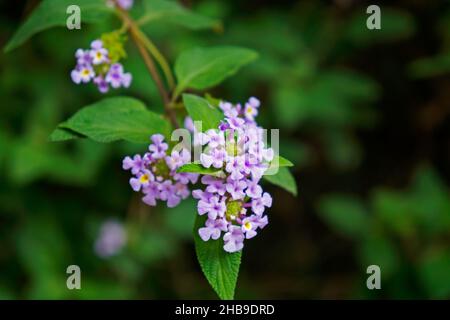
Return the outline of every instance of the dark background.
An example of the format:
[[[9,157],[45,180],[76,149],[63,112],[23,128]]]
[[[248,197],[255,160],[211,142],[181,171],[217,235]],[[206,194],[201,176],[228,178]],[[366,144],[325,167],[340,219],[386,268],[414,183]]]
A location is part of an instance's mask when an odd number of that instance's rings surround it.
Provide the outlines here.
[[[450,200],[449,193],[450,165],[450,7],[448,1],[381,1],[381,30],[367,30],[366,23],[368,2],[347,0],[325,1],[182,1],[196,12],[222,20],[223,30],[204,30],[196,32],[163,22],[152,25],[145,30],[172,62],[182,50],[197,45],[235,44],[258,50],[261,58],[212,91],[215,96],[241,103],[252,95],[260,98],[262,105],[259,121],[267,128],[281,128],[281,153],[294,162],[299,194],[295,197],[276,187],[267,186],[274,199],[269,226],[254,239],[246,242],[235,298],[333,298],[450,298]],[[215,298],[195,259],[192,237],[195,203],[189,200],[173,210],[144,207],[128,186],[128,173],[121,171],[121,160],[125,155],[146,150],[144,146],[119,143],[101,145],[90,142],[50,143],[46,139],[58,123],[80,108],[101,98],[94,88],[77,86],[70,81],[69,73],[74,63],[73,52],[111,29],[111,23],[99,26],[84,26],[80,32],[57,28],[36,35],[28,43],[9,53],[0,53],[0,271],[0,298],[8,299]],[[156,91],[134,47],[129,43],[125,67],[134,74],[131,89],[112,92],[107,95],[127,94],[142,98],[152,110],[162,110]],[[121,221],[127,231],[128,243],[119,254],[105,260],[95,255],[93,247],[101,222],[111,218]],[[3,46],[39,1],[1,2],[0,42]],[[82,272],[82,291],[69,291],[66,287],[66,267],[71,264],[80,265]],[[381,266],[382,289],[371,291],[366,288],[366,267],[373,264]]]

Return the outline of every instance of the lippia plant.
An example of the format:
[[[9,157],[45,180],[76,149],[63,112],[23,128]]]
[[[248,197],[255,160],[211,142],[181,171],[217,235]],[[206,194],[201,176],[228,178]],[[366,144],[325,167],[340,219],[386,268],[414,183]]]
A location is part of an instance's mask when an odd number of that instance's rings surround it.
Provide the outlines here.
[[[240,68],[257,58],[257,54],[250,49],[228,46],[191,49],[181,53],[172,68],[163,55],[141,28],[154,20],[161,19],[193,29],[217,26],[217,21],[196,14],[172,1],[158,0],[43,0],[6,46],[6,51],[16,48],[37,32],[55,26],[65,26],[67,6],[75,4],[81,8],[82,22],[94,23],[112,17],[122,23],[119,28],[100,35],[74,52],[74,65],[66,79],[78,85],[92,85],[98,88],[99,96],[120,87],[127,88],[133,85],[133,75],[125,70],[123,62],[126,58],[126,42],[131,40],[139,51],[142,61],[155,83],[165,110],[164,114],[155,113],[135,98],[120,96],[104,98],[83,108],[58,126],[50,136],[50,140],[57,141],[86,138],[102,143],[124,140],[133,143],[147,143],[141,154],[125,155],[122,163],[116,166],[130,172],[129,184],[134,191],[140,193],[145,204],[151,206],[162,203],[171,209],[190,196],[197,200],[197,211],[184,213],[197,215],[194,230],[195,249],[203,273],[221,299],[233,299],[239,270],[241,257],[245,242],[259,234],[269,223],[269,211],[275,199],[264,189],[263,180],[274,184],[296,194],[295,182],[287,167],[292,166],[291,162],[278,155],[278,130],[271,130],[270,144],[267,131],[258,125],[257,116],[264,111],[263,103],[254,97],[236,104],[212,97],[204,91],[236,73]],[[141,17],[134,17],[135,13],[140,13]]]

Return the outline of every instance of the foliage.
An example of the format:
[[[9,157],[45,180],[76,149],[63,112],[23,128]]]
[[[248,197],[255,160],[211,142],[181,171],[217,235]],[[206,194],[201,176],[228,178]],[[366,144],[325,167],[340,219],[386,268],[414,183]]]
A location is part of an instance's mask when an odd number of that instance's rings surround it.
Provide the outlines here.
[[[387,188],[377,189],[372,192],[367,208],[361,200],[354,196],[334,194],[325,196],[318,204],[318,209],[322,216],[329,225],[343,234],[354,239],[359,248],[361,263],[365,265],[377,264],[381,268],[385,285],[383,289],[394,294],[395,287],[393,279],[401,279],[402,269],[408,267],[418,279],[407,277],[401,280],[402,287],[412,290],[415,285],[419,286],[424,296],[429,296],[433,298],[444,298],[450,294],[450,283],[442,271],[450,267],[448,257],[450,252],[445,244],[450,228],[450,190],[430,167],[423,167],[416,174],[411,184],[407,190],[399,191]],[[438,273],[431,275],[431,267]],[[422,244],[417,239],[427,239]]]
[[[449,9],[426,2],[382,5],[383,29],[378,33],[359,27],[365,24],[365,7],[361,3],[337,1],[332,3],[288,1],[284,6],[266,0],[259,3],[217,0],[182,2],[159,0],[136,0],[130,14],[154,45],[165,54],[175,76],[177,94],[170,97],[180,122],[186,113],[203,122],[203,129],[216,126],[222,118],[216,97],[238,101],[252,95],[260,97],[265,111],[258,116],[265,128],[281,128],[279,173],[263,177],[276,200],[270,214],[271,227],[242,254],[225,255],[218,241],[201,242],[196,233],[192,244],[192,229],[201,222],[191,198],[174,208],[145,207],[133,196],[119,167],[124,155],[144,150],[150,133],[171,131],[157,88],[128,36],[124,67],[134,75],[131,87],[101,96],[94,88],[74,86],[69,77],[77,47],[87,47],[90,41],[121,27],[118,17],[100,0],[43,0],[37,5],[4,4],[11,10],[2,10],[1,32],[5,41],[1,62],[0,92],[4,102],[0,110],[0,205],[0,294],[1,299],[216,298],[208,282],[222,299],[240,298],[450,298],[448,233],[450,229],[448,174],[448,87]],[[112,217],[122,222],[130,238],[123,250],[113,257],[99,258],[93,248],[102,222]],[[382,292],[367,291],[365,268],[372,263],[382,266]],[[82,290],[67,291],[65,270],[70,263],[82,266]],[[65,27],[69,3],[82,7],[82,30],[67,31]],[[217,173],[194,163],[182,167],[179,172]],[[196,249],[200,266],[191,259]],[[301,182],[302,192],[298,193],[297,182]]]

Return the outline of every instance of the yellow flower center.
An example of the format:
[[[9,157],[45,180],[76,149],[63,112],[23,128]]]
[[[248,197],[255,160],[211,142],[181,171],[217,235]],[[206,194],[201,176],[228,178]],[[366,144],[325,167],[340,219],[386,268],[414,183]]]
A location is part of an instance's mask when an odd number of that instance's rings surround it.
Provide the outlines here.
[[[244,228],[247,230],[251,230],[252,226],[250,222],[247,221],[244,225]]]
[[[140,182],[143,183],[147,183],[149,180],[149,178],[147,174],[145,174],[140,177]]]
[[[89,73],[90,73],[88,69],[83,69],[82,74],[85,76],[89,75]]]

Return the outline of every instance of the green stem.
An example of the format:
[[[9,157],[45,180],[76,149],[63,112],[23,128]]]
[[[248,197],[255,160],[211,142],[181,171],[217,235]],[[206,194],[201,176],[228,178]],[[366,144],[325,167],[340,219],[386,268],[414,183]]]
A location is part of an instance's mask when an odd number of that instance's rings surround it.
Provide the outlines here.
[[[176,116],[175,111],[171,108],[171,104],[169,99],[169,95],[164,86],[161,80],[158,72],[155,66],[151,57],[147,51],[145,47],[141,37],[139,35],[141,32],[137,26],[134,20],[130,17],[126,11],[117,6],[117,11],[124,22],[128,25],[128,30],[140,53],[146,66],[152,77],[162,98],[164,107],[167,115],[172,124],[174,128],[180,128]]]
[[[156,46],[151,40],[139,27],[141,19],[135,21],[135,24],[138,38],[141,42],[150,53],[157,62],[163,72],[170,90],[174,90],[175,86],[175,80],[168,62],[167,61],[164,56],[159,50]],[[124,22],[119,31],[119,32],[124,33],[128,31],[129,27],[128,23]]]
[[[170,89],[172,91],[175,87],[175,82],[169,65],[166,59],[165,58],[158,49],[148,37],[139,29],[137,29],[138,33],[138,35],[141,41],[146,48],[151,54],[158,63],[160,66],[164,74]]]

